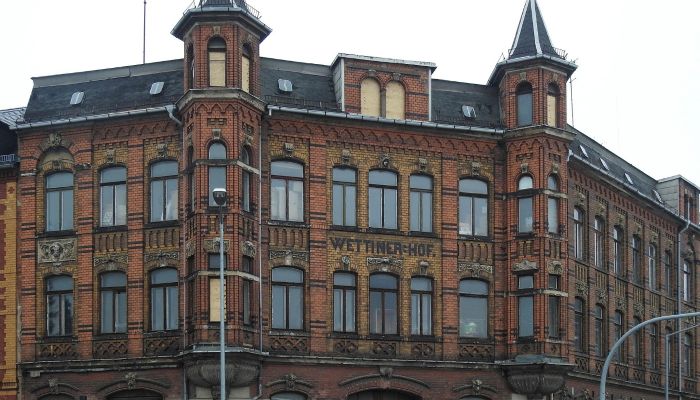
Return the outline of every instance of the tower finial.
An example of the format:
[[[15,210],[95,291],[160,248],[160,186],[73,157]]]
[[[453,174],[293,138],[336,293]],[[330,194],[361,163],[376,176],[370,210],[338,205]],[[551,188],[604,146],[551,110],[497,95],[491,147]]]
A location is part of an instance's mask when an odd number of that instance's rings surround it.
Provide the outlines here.
[[[553,47],[547,31],[545,23],[536,0],[526,0],[525,4],[516,33],[512,46],[509,52],[508,58],[513,59],[531,56],[538,56],[545,55],[565,59],[566,55],[563,51]]]

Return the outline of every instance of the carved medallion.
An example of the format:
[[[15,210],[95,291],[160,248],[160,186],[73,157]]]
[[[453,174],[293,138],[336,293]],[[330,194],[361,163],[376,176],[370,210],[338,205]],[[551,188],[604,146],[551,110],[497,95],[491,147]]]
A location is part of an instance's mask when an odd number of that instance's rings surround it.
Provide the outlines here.
[[[512,270],[513,272],[528,271],[534,271],[538,270],[537,263],[528,260],[524,260],[519,263],[513,265]]]
[[[77,260],[76,247],[76,241],[75,237],[70,239],[59,239],[42,241],[38,243],[38,263],[58,263],[68,261]]]
[[[563,271],[563,269],[561,261],[556,260],[553,260],[549,261],[547,270],[549,274],[558,275],[562,275]]]
[[[240,249],[242,254],[249,257],[254,258],[256,255],[256,248],[254,244],[249,241],[245,241],[240,244],[241,249]]]

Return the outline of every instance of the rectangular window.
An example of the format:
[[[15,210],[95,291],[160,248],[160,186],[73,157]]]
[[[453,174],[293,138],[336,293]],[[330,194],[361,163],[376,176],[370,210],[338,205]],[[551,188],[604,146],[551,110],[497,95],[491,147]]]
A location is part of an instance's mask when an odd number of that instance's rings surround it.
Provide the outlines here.
[[[215,167],[211,166],[208,168],[209,178],[209,199],[208,204],[213,207],[218,205],[217,204],[214,199],[213,194],[213,190],[216,188],[226,188],[226,167],[220,166]]]
[[[241,206],[243,210],[247,212],[251,212],[251,175],[249,171],[242,171],[241,192]]]
[[[523,126],[527,126],[532,124],[533,114],[532,93],[531,91],[528,93],[522,93],[517,95],[517,124],[519,127]]]
[[[356,226],[356,174],[355,170],[344,168],[333,168],[333,198],[332,200],[333,224],[340,226]]]
[[[416,232],[432,232],[432,178],[422,175],[412,175],[410,178],[410,230]]]
[[[252,292],[251,288],[252,286],[252,282],[246,279],[242,279],[242,289],[241,293],[242,297],[242,317],[244,325],[251,325],[252,321],[251,319],[252,311],[252,306],[253,302],[251,300]]]
[[[425,278],[412,278],[411,283],[411,335],[432,335],[432,280]]]
[[[558,214],[559,210],[558,203],[558,199],[550,197],[548,199],[548,232],[554,234],[559,234],[559,224],[558,220],[559,220]]]
[[[602,269],[604,266],[604,225],[602,219],[597,216],[594,221],[594,259],[594,263],[595,267]]]
[[[246,92],[250,94],[250,58],[244,54],[241,59],[241,89]]]
[[[683,300],[687,302],[691,300],[692,294],[692,282],[691,273],[688,261],[684,261],[683,264],[682,287],[683,293]]]
[[[334,310],[334,332],[356,332],[355,324],[356,284],[356,279],[354,274],[338,272],[334,274],[333,304]]]
[[[632,239],[632,265],[633,279],[634,283],[638,284],[642,284],[642,268],[641,245],[641,240],[638,236],[634,235]]]
[[[522,295],[518,297],[518,337],[530,337],[534,336],[534,298],[530,295]],[[532,289],[534,286],[534,277],[531,275],[518,276],[518,290],[523,290]]]
[[[574,304],[574,347],[576,351],[583,352],[585,351],[585,334],[586,330],[584,309],[585,310],[584,302],[581,298],[576,298]]]
[[[115,226],[126,225],[126,169],[122,167],[113,167],[102,170],[100,174],[100,226]]]
[[[46,230],[49,231],[73,230],[73,174],[68,172],[60,172],[46,176]]]
[[[209,86],[216,87],[221,87],[225,86],[226,76],[225,78],[226,72],[225,67],[226,53],[223,51],[209,51],[209,70],[210,74],[209,79]]]
[[[150,186],[151,204],[151,222],[169,221],[177,219],[178,207],[178,166],[176,161],[163,161],[151,165],[151,182]]]
[[[209,277],[209,322],[220,322],[220,280],[218,274],[220,267],[220,262],[221,258],[219,253],[208,253],[208,267],[209,271],[218,273],[216,274],[218,275]],[[227,269],[227,255],[224,253],[224,269]],[[226,280],[224,280],[224,294],[225,290]],[[226,315],[226,309],[224,309],[224,315]]]
[[[560,338],[560,296],[549,296],[549,323],[548,330],[550,338]]]
[[[373,228],[398,229],[398,217],[397,183],[398,179],[394,172],[382,170],[376,170],[369,173],[368,205],[369,223],[369,227]]]
[[[527,197],[523,198],[518,198],[518,209],[519,213],[518,230],[519,233],[531,233],[533,229],[533,201],[532,197]]]

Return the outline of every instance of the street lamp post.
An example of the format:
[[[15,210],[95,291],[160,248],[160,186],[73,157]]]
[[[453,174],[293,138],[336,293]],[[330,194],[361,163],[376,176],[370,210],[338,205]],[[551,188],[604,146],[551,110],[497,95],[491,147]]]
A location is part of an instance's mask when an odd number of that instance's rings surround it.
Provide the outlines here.
[[[224,263],[224,231],[223,208],[226,202],[226,188],[215,188],[213,191],[213,198],[219,208],[219,226],[220,230],[219,241],[219,285],[220,331],[220,400],[226,400],[225,370],[225,314]]]
[[[673,332],[666,334],[664,343],[665,361],[665,400],[669,400],[669,372],[671,359],[669,349],[669,342],[670,336],[677,335],[683,332],[693,329],[697,328],[700,324],[695,324],[695,325]],[[679,352],[679,361],[681,356]],[[679,375],[682,373],[679,369]],[[679,393],[681,389],[679,385]]]

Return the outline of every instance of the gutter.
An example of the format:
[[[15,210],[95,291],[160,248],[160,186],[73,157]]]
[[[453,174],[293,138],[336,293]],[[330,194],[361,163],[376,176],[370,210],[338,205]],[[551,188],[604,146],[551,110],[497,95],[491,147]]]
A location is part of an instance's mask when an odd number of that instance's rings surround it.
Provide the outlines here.
[[[63,125],[73,123],[88,122],[105,120],[115,118],[153,114],[163,112],[167,112],[174,121],[179,122],[172,113],[174,109],[174,105],[165,105],[167,106],[152,107],[141,109],[115,112],[79,117],[68,118],[31,123],[19,123],[15,126],[17,130],[23,129],[54,126],[59,125]],[[179,126],[183,125],[180,121]]]
[[[505,133],[505,129],[454,125],[438,123],[426,121],[406,120],[400,120],[350,113],[304,109],[272,105],[268,105],[269,115],[271,115],[273,110],[278,111],[317,116],[321,116],[352,120],[358,120],[375,122],[388,124],[409,126],[430,128],[447,129],[458,131],[497,134],[501,134]]]

